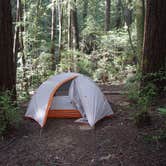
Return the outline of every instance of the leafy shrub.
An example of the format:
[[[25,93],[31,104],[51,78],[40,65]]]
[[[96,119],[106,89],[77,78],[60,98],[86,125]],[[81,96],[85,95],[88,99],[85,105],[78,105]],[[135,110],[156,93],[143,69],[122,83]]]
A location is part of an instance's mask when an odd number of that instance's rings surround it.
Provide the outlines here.
[[[151,118],[148,111],[146,110],[144,111],[140,111],[135,114],[134,119],[134,123],[135,123],[137,127],[142,127],[148,125],[152,124],[151,123]]]
[[[137,73],[137,74],[131,77],[127,80],[126,85],[125,87],[128,92],[128,96],[129,100],[130,100],[135,103],[137,102],[140,94],[140,79],[141,77],[139,73]]]
[[[156,95],[156,86],[152,83],[151,82],[141,89],[140,84],[141,76],[142,75],[138,73],[133,77],[130,78],[127,83],[127,86],[126,86],[129,93],[128,94],[129,99],[132,101],[133,101],[133,105],[134,109],[136,109],[137,112],[134,117],[135,124],[139,127],[146,125],[149,125],[151,122],[149,112],[149,108],[153,102]]]
[[[0,94],[0,135],[4,135],[11,127],[17,127],[18,123],[20,119],[20,114],[19,116],[18,108],[17,108],[15,103],[12,102],[10,93],[11,92],[7,91]]]
[[[86,58],[79,58],[78,62],[77,63],[78,72],[84,74],[88,76],[91,76],[92,74],[92,66],[91,68],[92,65],[90,61]]]
[[[93,66],[87,55],[83,53],[78,51],[69,50],[67,51],[63,51],[62,54],[61,61],[59,65],[57,67],[57,71],[59,72],[63,72],[72,71],[81,73],[86,75],[91,76],[92,70],[92,66]]]
[[[161,141],[165,142],[166,140],[166,129],[164,128],[162,129],[160,129],[158,133],[155,135],[148,135],[144,136],[144,140],[148,142],[157,142],[157,144],[160,140]],[[166,107],[161,107],[157,109],[161,115],[165,116],[166,118]]]
[[[166,116],[166,108],[162,107],[164,108],[158,108],[158,110],[161,114],[162,115]]]

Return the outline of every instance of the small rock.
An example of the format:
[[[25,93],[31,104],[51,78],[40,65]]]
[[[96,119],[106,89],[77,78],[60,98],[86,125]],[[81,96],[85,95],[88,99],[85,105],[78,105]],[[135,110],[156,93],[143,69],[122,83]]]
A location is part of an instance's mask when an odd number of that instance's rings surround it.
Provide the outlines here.
[[[82,130],[90,130],[95,129],[95,126],[92,127],[88,125],[82,124],[84,125],[80,125],[79,128]]]
[[[99,159],[100,161],[105,160],[109,160],[112,155],[110,154],[109,154],[106,156],[99,157],[101,158]]]
[[[121,106],[127,106],[131,104],[128,102],[123,102],[118,104]]]
[[[95,160],[96,159],[92,159],[91,162],[93,163]]]

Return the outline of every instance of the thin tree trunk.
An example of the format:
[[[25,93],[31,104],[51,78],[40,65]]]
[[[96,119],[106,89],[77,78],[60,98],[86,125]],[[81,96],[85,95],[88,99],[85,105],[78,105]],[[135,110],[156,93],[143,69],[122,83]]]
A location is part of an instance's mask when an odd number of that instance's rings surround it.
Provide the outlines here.
[[[51,33],[51,47],[50,51],[51,55],[51,63],[52,61],[51,69],[53,72],[56,68],[56,64],[55,53],[55,28],[56,24],[55,15],[56,11],[55,13],[55,0],[52,0],[52,18]]]
[[[137,0],[136,3],[136,21],[137,37],[137,54],[139,66],[140,66],[141,58],[142,57],[143,43],[144,27],[144,19],[145,11],[145,7],[144,3],[145,4],[144,0]]]
[[[71,24],[72,28],[73,40],[73,47],[75,50],[79,49],[79,34],[78,30],[77,15],[76,0],[74,0],[74,5],[72,10],[71,8]]]
[[[58,10],[59,24],[59,37],[58,52],[58,57],[59,61],[58,59],[59,63],[61,59],[61,52],[62,42],[61,44],[62,40],[62,23],[63,19],[62,21],[63,17],[62,2],[62,0],[58,0]]]
[[[0,55],[0,91],[11,90],[13,90],[13,99],[16,95],[16,71],[15,58],[13,55],[13,41],[12,24],[12,20],[11,9],[10,0],[0,0]]]
[[[125,8],[121,2],[121,4],[122,12],[124,16],[124,20],[127,27],[128,37],[129,35],[129,41],[131,48],[133,52],[133,55],[134,59],[133,57],[134,64],[137,64],[137,60],[136,53],[132,39],[131,31],[132,17],[132,13],[130,9],[129,10],[128,5],[125,5]],[[130,0],[129,1],[128,3],[131,3]]]
[[[39,54],[38,49],[38,39],[39,41],[38,36],[38,28],[40,13],[39,12],[40,10],[41,0],[37,0],[36,5],[36,10],[35,25],[35,45],[34,43],[35,49],[35,57],[38,57]],[[36,69],[37,71],[37,68]]]
[[[129,38],[129,42],[132,50],[133,52],[134,57],[136,54],[136,52],[133,44],[132,39],[131,33],[130,26],[127,25],[127,30]],[[137,59],[136,61],[135,59],[135,65],[136,63]]]
[[[73,6],[71,10],[71,23],[72,31],[72,35],[73,43],[72,41],[73,50],[75,51],[78,50],[79,48],[79,34],[78,30],[77,17],[77,13],[76,0],[74,0],[74,2]],[[74,63],[73,68],[74,66],[74,71],[77,72],[77,57],[75,53],[76,52],[74,52],[73,57],[73,61]]]
[[[110,12],[111,0],[106,0],[105,11],[105,31],[109,31],[110,29]]]
[[[121,16],[122,18],[121,9],[121,0],[118,0],[116,6],[116,18],[115,23],[116,21],[115,26],[117,29],[118,29],[122,27],[122,20]]]
[[[20,23],[20,5],[21,1],[19,0],[17,0],[16,14],[15,25],[14,39],[13,48],[13,54],[15,58],[15,62],[17,58],[17,55],[19,47],[19,26],[17,25],[19,21]]]
[[[143,78],[141,83],[142,87],[145,87],[149,82],[150,81],[154,83],[158,89],[159,94],[165,93],[164,92],[164,88],[166,84],[166,46],[166,21],[165,17],[166,5],[166,1],[160,0],[147,0],[146,11],[144,41],[143,53],[142,64],[142,72]],[[162,71],[163,75],[159,77],[159,74],[160,76]],[[152,75],[150,77],[150,74],[154,74]]]
[[[15,72],[14,74],[17,79],[17,71],[16,67],[17,63],[17,56],[19,49],[20,46],[19,39],[20,25],[17,24],[20,22],[20,10],[21,0],[17,0],[16,11],[15,23],[14,34],[13,47],[13,51],[14,65],[15,63],[14,68],[15,68],[14,72]]]
[[[70,0],[68,0],[68,51],[71,47],[71,9]]]
[[[23,88],[27,94],[28,96],[28,89],[29,81],[27,77],[26,76],[26,59],[24,49],[24,44],[23,31],[24,33],[26,29],[25,27],[26,19],[25,21],[26,17],[25,15],[26,13],[26,1],[23,3],[25,3],[24,6],[25,4],[24,9],[24,13],[23,10],[23,6],[21,2],[20,5],[20,21],[25,23],[23,24],[21,24],[20,29],[20,51],[22,54],[22,65],[23,71],[22,75],[23,79]]]

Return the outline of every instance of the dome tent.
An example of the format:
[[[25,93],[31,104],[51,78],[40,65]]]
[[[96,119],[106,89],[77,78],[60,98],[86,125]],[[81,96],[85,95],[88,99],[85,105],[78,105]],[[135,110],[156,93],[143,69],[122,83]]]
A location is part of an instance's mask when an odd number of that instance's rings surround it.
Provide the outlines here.
[[[52,117],[58,118],[62,117],[67,118],[82,118],[80,117],[86,118],[90,126],[94,126],[97,121],[105,117],[105,116],[109,116],[113,114],[111,107],[99,88],[91,79],[81,74],[77,73],[72,73],[63,73],[53,76],[46,81],[41,84],[34,95],[33,95],[28,107],[25,117],[33,119],[42,127],[45,125],[47,118]]]

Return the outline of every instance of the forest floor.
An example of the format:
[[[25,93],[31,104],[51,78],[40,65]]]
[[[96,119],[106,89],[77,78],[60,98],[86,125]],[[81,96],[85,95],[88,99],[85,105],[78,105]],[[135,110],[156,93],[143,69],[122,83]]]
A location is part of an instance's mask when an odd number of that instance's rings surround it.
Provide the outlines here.
[[[21,124],[18,130],[12,133],[9,138],[2,141],[0,141],[0,165],[3,166],[166,166],[166,142],[155,139],[148,139],[152,136],[158,135],[165,124],[163,118],[155,111],[151,110],[152,123],[151,125],[143,128],[138,128],[134,125],[133,118],[135,111],[130,107],[130,103],[125,95],[119,94],[106,94],[108,100],[112,103],[112,107],[115,114],[111,119],[104,119],[97,123],[94,129],[91,129],[75,123],[73,119],[48,119],[46,125],[41,133],[37,123],[29,120],[22,120]],[[102,86],[102,91],[118,91],[123,89],[123,86]],[[26,102],[22,107],[25,112],[27,106]]]

